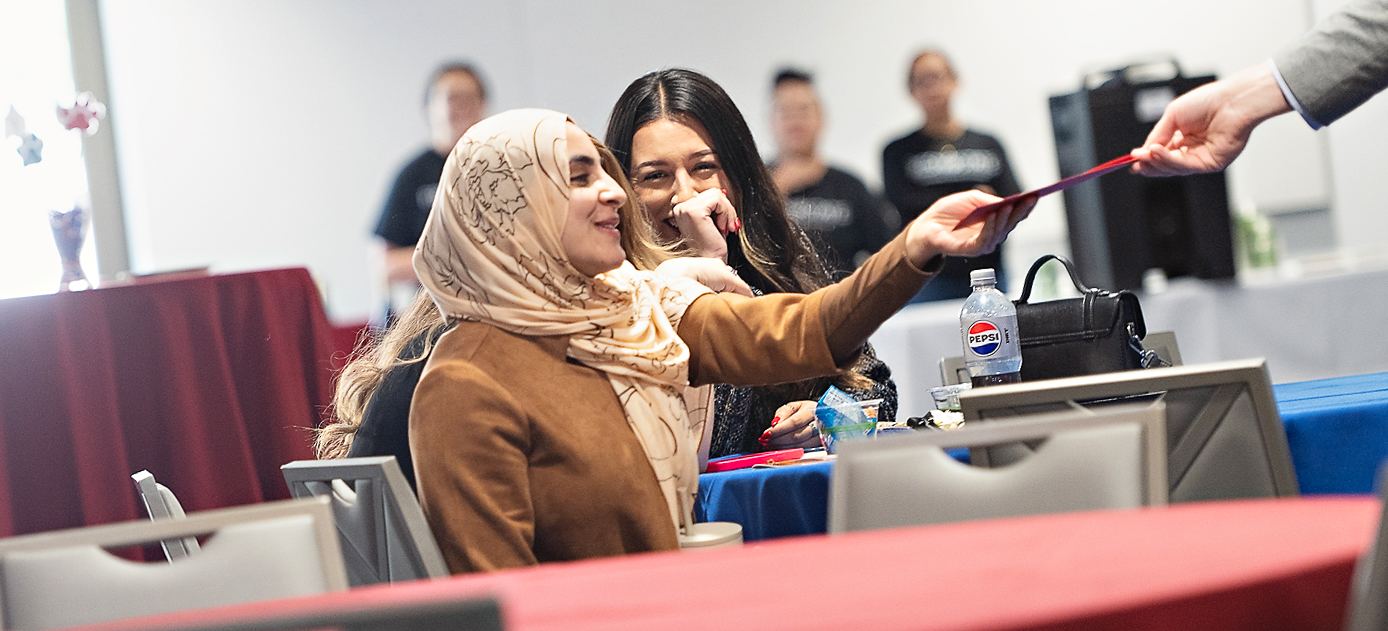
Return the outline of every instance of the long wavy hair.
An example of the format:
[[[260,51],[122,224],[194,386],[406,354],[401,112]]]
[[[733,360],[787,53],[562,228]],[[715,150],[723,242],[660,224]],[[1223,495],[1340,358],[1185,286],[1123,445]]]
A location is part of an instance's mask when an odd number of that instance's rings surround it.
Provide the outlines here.
[[[788,216],[786,197],[777,189],[760,155],[746,121],[727,93],[712,79],[691,69],[673,68],[648,73],[632,82],[619,98],[610,115],[606,132],[606,144],[616,156],[629,179],[631,175],[634,134],[646,124],[661,120],[698,122],[708,133],[714,150],[731,187],[731,200],[744,227],[728,236],[728,264],[751,286],[764,293],[808,293],[832,283],[828,273],[805,234]],[[771,412],[785,402],[818,398],[831,385],[862,390],[874,383],[860,372],[866,365],[861,357],[858,363],[835,376],[755,388],[765,407],[765,419],[758,419],[757,431],[769,426]]]
[[[732,200],[744,227],[728,236],[728,262],[749,285],[765,293],[785,292],[807,293],[831,283],[829,276],[804,233],[792,223],[786,211],[786,198],[776,187],[759,153],[746,121],[727,93],[710,78],[692,70],[676,68],[650,72],[629,85],[615,104],[607,124],[606,143],[616,155],[626,175],[631,178],[632,143],[637,130],[654,121],[692,119],[707,129],[715,153],[730,183]]]
[[[411,305],[383,334],[363,337],[338,378],[332,408],[332,420],[317,430],[314,447],[319,459],[346,457],[356,433],[361,426],[367,405],[389,370],[424,360],[430,356],[434,344],[443,331],[450,326],[427,293],[421,291]],[[637,269],[650,270],[674,256],[672,248],[658,244],[653,230],[640,207],[637,197],[615,156],[602,142],[590,136],[598,150],[602,167],[618,182],[627,195],[627,202],[619,208],[621,243],[628,259]]]

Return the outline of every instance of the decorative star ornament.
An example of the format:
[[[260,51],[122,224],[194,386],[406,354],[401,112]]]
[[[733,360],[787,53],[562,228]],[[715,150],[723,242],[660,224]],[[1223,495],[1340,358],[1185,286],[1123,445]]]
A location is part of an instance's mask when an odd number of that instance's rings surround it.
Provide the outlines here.
[[[73,106],[69,108],[57,107],[57,113],[60,123],[67,129],[81,129],[89,135],[95,134],[99,127],[99,120],[105,116],[106,108],[103,104],[94,100],[92,93],[83,91],[77,98]]]
[[[41,151],[44,143],[35,135],[30,133],[22,136],[22,141],[17,150],[23,160],[24,167],[36,163],[42,160]]]
[[[11,104],[8,114],[5,119],[5,137],[14,136],[22,138],[24,137],[26,126],[23,116],[18,113]]]

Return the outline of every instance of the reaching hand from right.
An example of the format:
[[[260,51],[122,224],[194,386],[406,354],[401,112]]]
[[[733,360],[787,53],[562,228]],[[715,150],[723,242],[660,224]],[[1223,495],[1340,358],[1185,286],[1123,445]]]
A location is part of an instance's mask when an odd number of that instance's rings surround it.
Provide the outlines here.
[[[1170,176],[1219,171],[1227,167],[1244,149],[1254,128],[1266,119],[1291,110],[1268,65],[1264,63],[1243,70],[1223,80],[1201,86],[1172,101],[1142,147],[1130,152],[1138,160],[1132,171],[1150,176]]]

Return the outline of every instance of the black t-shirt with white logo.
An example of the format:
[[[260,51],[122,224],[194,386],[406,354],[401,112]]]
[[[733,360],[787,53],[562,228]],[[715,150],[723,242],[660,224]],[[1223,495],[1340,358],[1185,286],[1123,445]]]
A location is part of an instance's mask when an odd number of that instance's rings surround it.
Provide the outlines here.
[[[993,137],[970,130],[957,139],[947,141],[929,136],[919,129],[888,144],[883,152],[883,183],[886,196],[899,212],[904,226],[942,197],[985,185],[992,189],[992,193],[1003,197],[1021,192],[1001,144]],[[999,278],[999,288],[1003,286],[1003,271],[1000,247],[991,254],[970,258],[949,258],[942,272],[923,290],[933,299],[966,297],[970,291],[968,276],[971,270],[990,267],[995,269]]]
[[[830,166],[821,180],[789,194],[787,212],[814,242],[824,264],[835,278],[845,277],[855,269],[858,263],[874,253],[889,241],[897,226],[895,211],[883,203],[881,199],[871,194],[861,180],[846,172]]]

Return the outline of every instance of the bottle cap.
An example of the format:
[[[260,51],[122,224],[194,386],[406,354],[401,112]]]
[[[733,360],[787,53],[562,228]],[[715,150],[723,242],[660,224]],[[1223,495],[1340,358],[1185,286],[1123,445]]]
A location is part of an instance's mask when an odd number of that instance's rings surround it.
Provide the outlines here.
[[[995,273],[992,268],[983,268],[971,271],[970,276],[971,285],[991,284],[995,284],[996,280]]]

